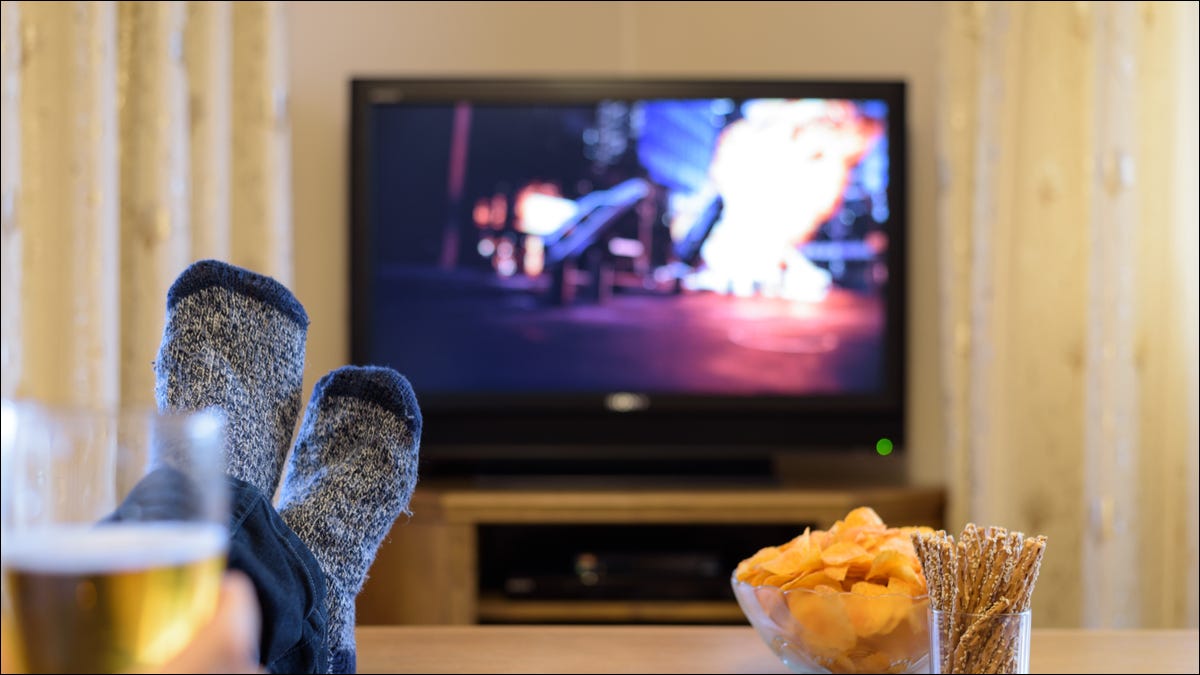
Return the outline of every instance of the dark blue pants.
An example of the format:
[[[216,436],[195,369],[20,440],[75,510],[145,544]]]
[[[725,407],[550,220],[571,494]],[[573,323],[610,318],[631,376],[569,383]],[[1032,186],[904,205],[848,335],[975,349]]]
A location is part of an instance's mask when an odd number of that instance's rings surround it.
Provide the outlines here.
[[[232,495],[228,567],[245,572],[255,584],[263,619],[259,661],[272,673],[330,673],[329,650],[326,633],[326,587],[324,575],[312,553],[284,522],[268,499],[254,485],[230,477]]]
[[[262,629],[259,654],[261,663],[272,673],[330,673],[330,652],[326,632],[326,586],[323,573],[312,553],[284,522],[267,497],[251,484],[229,476],[231,509],[228,567],[246,573],[254,584],[262,613]],[[187,481],[178,471],[160,468],[143,478],[113,515],[110,520],[166,520],[190,499]],[[351,653],[348,663],[344,655],[333,665],[341,669],[332,672],[353,672],[355,664]]]

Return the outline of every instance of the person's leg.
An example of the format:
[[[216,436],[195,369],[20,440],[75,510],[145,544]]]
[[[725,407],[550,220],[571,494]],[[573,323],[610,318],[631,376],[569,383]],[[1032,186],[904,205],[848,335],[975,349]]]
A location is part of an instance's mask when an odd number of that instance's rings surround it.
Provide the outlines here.
[[[228,568],[245,572],[253,583],[263,617],[260,641],[260,662],[270,673],[330,673],[330,652],[327,627],[327,590],[322,568],[312,553],[282,519],[267,497],[252,484],[230,477],[232,503]]]
[[[263,625],[260,643],[261,662],[272,672],[329,672],[324,574],[312,554],[282,520],[270,501],[277,487],[299,411],[308,316],[292,293],[273,279],[222,262],[207,260],[195,263],[181,273],[168,292],[166,324],[155,368],[157,405],[163,411],[188,411],[216,407],[224,413],[227,423],[226,466],[231,492],[229,568],[243,571],[252,579],[261,608]],[[115,519],[168,519],[173,508],[187,495],[177,475],[161,470],[148,475],[118,510]]]
[[[226,415],[229,435],[227,473],[256,486],[269,500],[275,493],[299,412],[308,316],[291,292],[271,278],[218,261],[206,260],[192,264],[181,273],[168,291],[166,325],[155,366],[156,380],[155,395],[161,411],[197,410],[216,406]]]
[[[314,554],[326,577],[328,612],[328,636],[333,672],[354,672],[356,668],[355,636],[355,602],[381,542],[395,519],[407,510],[416,481],[422,419],[413,390],[405,378],[391,369],[347,366],[322,377],[314,389],[283,483],[279,507],[283,519]]]

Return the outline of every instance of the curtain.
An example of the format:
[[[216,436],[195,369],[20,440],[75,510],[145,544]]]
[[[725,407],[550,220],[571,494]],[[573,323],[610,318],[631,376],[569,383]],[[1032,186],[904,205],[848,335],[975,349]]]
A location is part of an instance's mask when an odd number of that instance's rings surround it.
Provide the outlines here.
[[[160,340],[168,286],[186,265],[199,258],[220,258],[290,283],[292,267],[285,21],[281,2],[4,2],[2,19],[2,139],[3,333],[3,395],[85,405],[150,404],[153,400],[152,362]]]
[[[946,7],[938,126],[941,307],[951,527],[971,521],[1049,535],[1048,547],[1034,601],[1035,621],[1040,626],[1172,627],[1197,625],[1198,286],[1197,145],[1197,5],[1193,3],[1116,3],[956,2]]]

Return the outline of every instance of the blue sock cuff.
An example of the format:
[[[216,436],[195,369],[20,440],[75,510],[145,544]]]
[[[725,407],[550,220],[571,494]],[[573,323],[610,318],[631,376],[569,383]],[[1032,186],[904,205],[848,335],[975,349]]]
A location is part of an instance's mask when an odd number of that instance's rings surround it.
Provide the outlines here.
[[[315,385],[312,396],[313,401],[329,396],[350,396],[378,405],[406,422],[414,438],[420,438],[422,429],[422,418],[414,391],[406,378],[391,368],[372,366],[344,366],[328,373]]]
[[[333,649],[331,656],[331,665],[330,672],[337,674],[353,674],[357,672],[356,667],[356,650],[353,648],[345,648],[343,649]]]
[[[272,278],[216,260],[202,260],[192,264],[180,274],[169,290],[167,297],[167,310],[171,310],[184,298],[211,287],[218,287],[247,296],[275,308],[292,321],[303,328],[308,327],[309,319],[302,305],[288,289]]]

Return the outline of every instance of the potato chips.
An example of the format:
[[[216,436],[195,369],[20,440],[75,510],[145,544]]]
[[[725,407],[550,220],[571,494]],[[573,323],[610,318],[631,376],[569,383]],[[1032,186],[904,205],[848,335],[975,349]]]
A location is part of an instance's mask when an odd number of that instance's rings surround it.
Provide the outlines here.
[[[869,506],[853,510],[826,531],[809,530],[783,545],[763,548],[736,566],[735,580],[753,587],[755,601],[768,618],[755,628],[783,631],[794,653],[779,655],[787,661],[804,660],[835,673],[876,672],[907,672],[925,665],[921,662],[929,649],[926,581],[910,535],[916,532],[932,532],[932,528],[889,528]],[[739,591],[739,602],[751,596]]]

